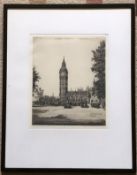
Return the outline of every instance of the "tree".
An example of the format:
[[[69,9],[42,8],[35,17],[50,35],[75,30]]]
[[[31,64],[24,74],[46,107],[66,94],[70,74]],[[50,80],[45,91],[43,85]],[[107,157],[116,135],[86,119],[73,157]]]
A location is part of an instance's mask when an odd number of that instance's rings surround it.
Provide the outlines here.
[[[38,91],[38,83],[41,77],[40,76],[35,67],[33,67],[33,94]]]
[[[105,42],[104,40],[100,42],[100,44],[96,50],[92,51],[93,55],[92,59],[93,63],[91,70],[95,73],[95,77],[94,79],[92,91],[92,95],[93,95],[97,96],[101,103],[105,103]],[[103,106],[105,107],[104,104]]]

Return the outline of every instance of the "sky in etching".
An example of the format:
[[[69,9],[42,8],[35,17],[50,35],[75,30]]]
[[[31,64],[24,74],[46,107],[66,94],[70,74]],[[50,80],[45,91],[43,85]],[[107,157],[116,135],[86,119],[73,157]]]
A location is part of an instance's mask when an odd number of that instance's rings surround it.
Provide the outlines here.
[[[91,70],[92,65],[93,63],[91,60],[92,56],[93,58],[92,50],[96,50],[100,43],[100,41],[105,40],[105,36],[50,36],[46,36],[40,35],[42,36],[33,36],[32,40],[33,48],[33,54],[32,52],[33,60],[33,66],[35,66],[37,71],[38,71],[41,78],[39,82],[39,86],[44,90],[44,94],[46,95],[50,95],[59,96],[59,70],[61,67],[62,62],[64,57],[65,57],[66,64],[68,71],[68,90],[77,90],[78,88],[82,88],[86,89],[87,86],[91,87],[93,83],[94,75]]]

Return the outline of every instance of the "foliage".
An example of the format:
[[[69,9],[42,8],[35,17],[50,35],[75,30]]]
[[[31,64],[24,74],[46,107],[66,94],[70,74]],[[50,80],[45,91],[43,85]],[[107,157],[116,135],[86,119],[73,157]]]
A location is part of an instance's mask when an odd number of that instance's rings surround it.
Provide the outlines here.
[[[92,62],[93,60],[93,65],[91,69],[95,74],[95,78],[93,83],[92,94],[92,95],[97,96],[100,100],[105,99],[105,41],[101,41],[100,44],[96,50],[92,51],[93,55]]]
[[[39,91],[38,83],[41,77],[40,76],[35,67],[33,67],[33,95],[34,93]]]

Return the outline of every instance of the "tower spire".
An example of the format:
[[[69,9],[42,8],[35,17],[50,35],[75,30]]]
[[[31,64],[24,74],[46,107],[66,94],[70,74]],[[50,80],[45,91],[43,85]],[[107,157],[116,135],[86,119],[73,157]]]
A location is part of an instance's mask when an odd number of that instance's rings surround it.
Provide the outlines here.
[[[65,56],[64,55],[62,63],[62,67],[66,68]]]

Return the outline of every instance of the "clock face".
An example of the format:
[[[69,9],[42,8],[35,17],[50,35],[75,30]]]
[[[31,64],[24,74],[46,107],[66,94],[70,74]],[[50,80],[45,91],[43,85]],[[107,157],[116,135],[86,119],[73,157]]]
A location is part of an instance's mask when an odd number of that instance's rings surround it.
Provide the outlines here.
[[[65,72],[61,72],[61,77],[66,76],[66,73]]]

